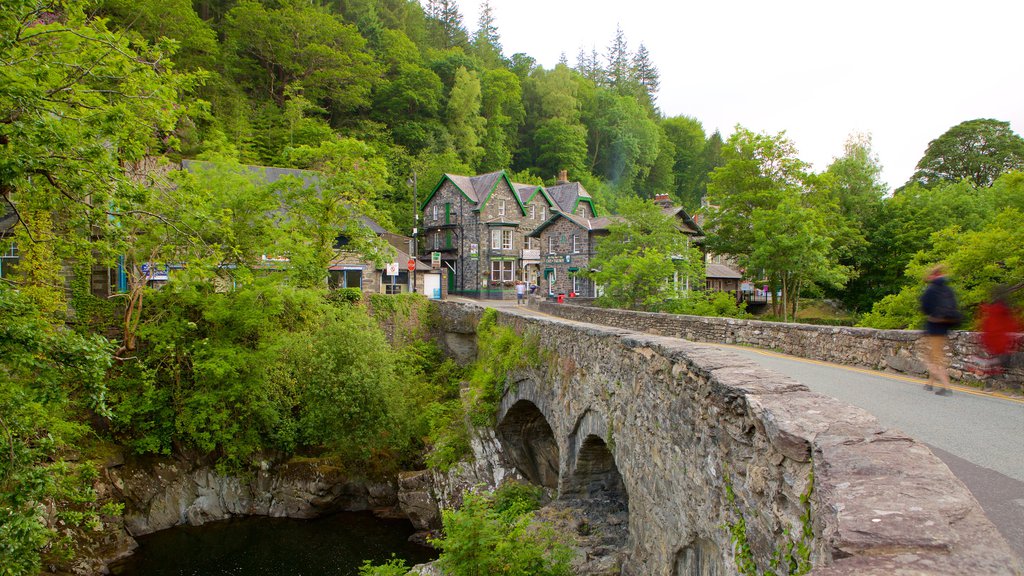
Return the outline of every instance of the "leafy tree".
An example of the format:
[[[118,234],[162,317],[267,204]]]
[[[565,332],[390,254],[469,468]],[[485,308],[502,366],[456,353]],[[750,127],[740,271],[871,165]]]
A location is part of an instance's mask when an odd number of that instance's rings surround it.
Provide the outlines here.
[[[471,166],[475,166],[484,153],[484,149],[481,145],[487,121],[480,115],[481,101],[481,92],[480,81],[476,74],[468,71],[464,68],[459,68],[455,77],[455,83],[452,88],[447,107],[448,126],[454,140],[455,147],[463,161]]]
[[[917,170],[908,183],[918,183],[929,188],[941,182],[957,182],[966,179],[976,188],[990,186],[998,176],[1008,171],[1024,169],[1024,138],[1014,133],[1008,122],[991,119],[977,119],[963,122],[951,128],[940,137],[930,142],[923,156],[917,165]]]
[[[598,90],[585,107],[585,121],[588,127],[588,145],[592,171],[614,184],[623,192],[634,192],[646,178],[661,153],[659,146],[662,136],[657,124],[648,114],[641,103],[631,96],[622,96],[606,90]],[[654,195],[652,190],[637,191],[647,196]]]
[[[713,172],[708,187],[708,200],[711,205],[708,216],[709,228],[708,248],[718,254],[749,255],[756,247],[752,221],[754,210],[774,210],[786,196],[800,195],[806,179],[807,164],[797,158],[795,145],[781,133],[775,135],[757,134],[738,126],[721,153],[725,164]]]
[[[704,153],[706,142],[703,126],[697,119],[685,116],[677,116],[662,120],[660,125],[672,147],[673,155],[673,189],[674,195],[688,211],[693,212],[700,206],[701,193],[699,189],[699,183],[706,174]]]
[[[372,85],[381,72],[365,49],[366,42],[355,26],[348,25],[324,9],[296,0],[288,0],[281,3],[280,8],[270,9],[252,0],[242,0],[226,14],[223,28],[225,49],[233,58],[231,65],[238,80],[249,83],[255,93],[271,99],[278,105],[283,105],[286,98],[286,88],[296,82],[302,83],[306,96],[319,105],[339,113],[345,113],[368,105]]]
[[[587,172],[587,161],[586,129],[583,125],[571,122],[563,118],[556,118],[545,120],[535,131],[534,138],[537,143],[534,167],[539,174],[555,175],[561,170],[567,170],[569,174],[582,174]]]
[[[103,0],[100,5],[112,18],[112,22],[124,30],[134,30],[147,39],[167,38],[175,41],[180,45],[175,52],[174,60],[177,65],[186,70],[204,69],[210,71],[217,70],[220,50],[216,34],[210,23],[199,16],[189,0]]]
[[[466,493],[461,507],[458,511],[446,510],[442,512],[445,536],[433,543],[443,551],[437,563],[446,573],[455,576],[474,576],[482,574],[560,576],[570,574],[571,550],[551,527],[534,521],[531,508],[515,499],[506,509],[501,510],[492,496]]]
[[[691,245],[686,236],[678,231],[674,217],[664,214],[658,206],[651,202],[638,199],[623,199],[619,206],[623,218],[609,225],[609,234],[598,242],[592,264],[595,271],[590,274],[602,289],[602,294],[597,301],[599,305],[629,309],[658,310],[669,300],[677,296],[687,284],[686,278],[693,279],[691,286],[704,278],[703,258],[698,250]]]
[[[481,104],[481,113],[486,121],[486,133],[482,143],[485,151],[479,165],[479,171],[486,172],[509,168],[512,163],[512,156],[517,144],[518,132],[526,117],[522,102],[522,92],[519,80],[513,73],[503,68],[485,70],[481,82],[482,93]]]
[[[92,486],[95,469],[80,453],[72,460],[71,455],[82,447],[89,431],[83,421],[92,415],[104,419],[107,415],[107,371],[112,362],[110,342],[98,335],[83,336],[61,326],[56,326],[35,307],[31,299],[0,282],[0,356],[4,359],[0,377],[0,504],[0,570],[4,575],[27,576],[41,573],[43,554],[73,553],[69,536],[79,529],[91,531],[101,526],[104,514],[116,512],[112,507],[99,508]]]
[[[173,131],[179,118],[191,108],[177,104],[178,98],[198,80],[196,76],[178,74],[164,62],[171,44],[165,42],[149,45],[108,30],[103,20],[88,16],[86,3],[40,2],[26,0],[5,3],[0,27],[0,101],[0,194],[18,213],[24,249],[52,234],[54,240],[49,264],[39,264],[49,268],[75,256],[98,254],[102,261],[111,261],[121,236],[117,219],[136,211],[142,183],[125,170],[137,167],[146,156],[176,145]]]

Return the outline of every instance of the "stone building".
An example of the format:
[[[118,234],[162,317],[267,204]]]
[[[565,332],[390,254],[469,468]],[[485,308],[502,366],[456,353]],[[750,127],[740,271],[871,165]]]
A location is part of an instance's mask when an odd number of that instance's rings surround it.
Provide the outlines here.
[[[597,287],[592,280],[583,275],[590,270],[590,261],[594,257],[597,241],[608,233],[609,218],[582,217],[576,214],[556,213],[527,236],[539,240],[541,256],[541,278],[538,284],[541,294],[591,298],[597,297]],[[587,209],[579,207],[580,212]]]
[[[473,177],[445,174],[420,206],[423,212],[424,243],[421,247],[423,257],[434,252],[439,253],[442,266],[447,272],[447,288],[449,292],[495,297],[505,297],[514,293],[514,283],[518,281],[537,282],[540,271],[540,244],[526,235],[561,209],[544,186],[513,183],[503,170]]]

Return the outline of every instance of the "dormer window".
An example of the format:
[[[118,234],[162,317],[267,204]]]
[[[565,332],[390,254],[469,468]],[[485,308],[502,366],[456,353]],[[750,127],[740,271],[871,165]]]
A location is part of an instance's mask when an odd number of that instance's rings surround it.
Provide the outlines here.
[[[506,212],[506,203],[503,199],[499,204],[498,211],[498,215],[501,216],[505,216]]]
[[[540,219],[542,220],[546,220],[546,208],[547,207],[541,206],[540,211]]]
[[[536,206],[531,204],[530,209],[530,218],[534,220],[536,219]]]

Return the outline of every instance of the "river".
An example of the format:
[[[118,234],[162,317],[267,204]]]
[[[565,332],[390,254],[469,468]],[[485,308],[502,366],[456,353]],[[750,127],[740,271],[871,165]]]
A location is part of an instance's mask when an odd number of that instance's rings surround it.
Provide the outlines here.
[[[132,557],[111,566],[112,575],[123,576],[355,576],[365,559],[379,564],[394,555],[405,560],[409,566],[436,559],[437,551],[409,543],[408,538],[414,531],[408,521],[380,519],[368,513],[341,513],[317,519],[306,520],[253,517],[211,523],[201,526],[181,526],[137,538],[140,546]]]

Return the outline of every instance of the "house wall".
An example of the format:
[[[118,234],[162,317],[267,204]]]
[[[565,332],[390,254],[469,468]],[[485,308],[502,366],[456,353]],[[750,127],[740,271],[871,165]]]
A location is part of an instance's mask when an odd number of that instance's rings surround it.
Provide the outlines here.
[[[480,233],[480,265],[478,281],[482,288],[486,281],[488,290],[511,289],[511,285],[496,283],[491,279],[491,261],[511,261],[513,268],[513,280],[521,278],[521,255],[524,244],[524,233],[520,225],[524,216],[514,192],[503,178],[498,180],[495,188],[478,214],[481,224]],[[491,233],[495,228],[512,231],[512,247],[507,251],[499,245],[492,245]],[[514,223],[516,226],[495,226],[494,223]]]
[[[476,205],[465,197],[451,181],[445,180],[428,203],[424,207],[423,217],[425,242],[422,247],[426,254],[435,251],[434,234],[441,233],[441,249],[443,268],[453,264],[457,273],[455,286],[455,290],[474,290],[479,288],[479,256],[473,258],[470,254],[470,244],[480,245],[480,231],[478,213],[473,210]],[[445,248],[444,235],[449,230],[452,234],[452,249]],[[445,226],[445,204],[450,202],[452,213],[448,221],[449,225]],[[433,207],[437,206],[437,219],[433,217]],[[443,290],[447,290],[447,273]]]
[[[592,244],[594,240],[588,232],[567,218],[560,218],[540,233],[541,245],[541,293],[548,289],[549,285],[543,274],[546,269],[555,269],[555,281],[550,290],[555,294],[569,294],[573,289],[571,268],[583,271],[589,270],[589,265],[592,254]],[[593,282],[587,279],[580,279],[579,284],[581,289],[579,295],[587,297],[593,296]],[[573,252],[572,235],[577,235],[577,252]]]

